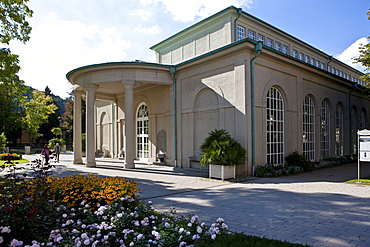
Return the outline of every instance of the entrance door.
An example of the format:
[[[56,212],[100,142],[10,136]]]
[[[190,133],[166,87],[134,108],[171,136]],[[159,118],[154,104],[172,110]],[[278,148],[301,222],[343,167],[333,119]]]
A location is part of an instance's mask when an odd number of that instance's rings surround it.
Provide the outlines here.
[[[149,140],[148,136],[149,132],[148,109],[146,105],[142,104],[139,108],[137,114],[137,159],[140,161],[144,162],[148,162],[149,154]]]

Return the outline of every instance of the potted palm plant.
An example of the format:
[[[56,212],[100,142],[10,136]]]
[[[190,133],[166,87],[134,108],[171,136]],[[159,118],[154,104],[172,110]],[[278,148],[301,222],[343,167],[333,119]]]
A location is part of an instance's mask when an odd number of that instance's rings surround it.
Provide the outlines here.
[[[225,179],[231,178],[235,178],[235,166],[240,165],[245,163],[246,151],[237,140],[233,139],[226,130],[222,129],[219,130],[215,129],[209,133],[209,135],[204,141],[200,148],[202,152],[202,155],[200,160],[201,168],[209,164],[209,177]]]

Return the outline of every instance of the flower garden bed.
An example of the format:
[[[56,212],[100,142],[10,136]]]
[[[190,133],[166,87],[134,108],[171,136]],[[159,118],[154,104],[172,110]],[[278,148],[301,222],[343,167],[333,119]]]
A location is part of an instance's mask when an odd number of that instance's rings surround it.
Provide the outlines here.
[[[199,222],[199,217],[194,215],[178,216],[174,209],[167,213],[158,213],[154,208],[151,202],[145,202],[138,197],[137,183],[118,177],[114,178],[110,177],[102,178],[95,176],[71,175],[73,176],[60,178],[55,177],[37,178],[26,181],[15,183],[5,179],[0,180],[0,245],[11,246],[28,246],[32,247],[49,246],[169,246],[226,246],[221,243],[240,239],[240,234],[231,233],[222,218],[218,218],[215,222],[210,225]],[[302,245],[248,236],[248,243],[260,242],[277,243],[268,246],[300,246]],[[251,244],[247,246],[259,246]],[[219,236],[223,237],[218,240]]]
[[[286,157],[286,161],[284,165],[275,165],[271,164],[262,166],[257,166],[255,173],[255,176],[260,177],[275,177],[295,174],[298,173],[322,168],[334,166],[356,161],[357,156],[347,156],[330,158],[326,158],[318,162],[315,162],[306,160],[305,156],[296,152],[293,152]]]

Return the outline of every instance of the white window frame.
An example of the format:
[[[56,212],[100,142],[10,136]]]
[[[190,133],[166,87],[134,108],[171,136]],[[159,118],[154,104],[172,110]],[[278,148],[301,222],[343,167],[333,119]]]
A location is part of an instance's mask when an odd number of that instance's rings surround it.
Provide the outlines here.
[[[272,39],[268,38],[267,39],[267,46],[272,48],[274,43],[274,41]]]
[[[275,42],[275,50],[280,51],[281,51],[281,43],[277,42]]]
[[[273,87],[268,91],[267,98],[266,115],[267,127],[266,131],[267,145],[267,164],[278,165],[284,164],[284,101],[279,89]]]
[[[357,153],[357,129],[358,131],[357,124],[358,123],[357,118],[358,114],[356,106],[352,106],[351,109],[351,115],[350,113],[351,119],[351,139],[351,144],[352,152],[350,153]]]
[[[330,155],[330,106],[328,100],[324,100],[322,103],[321,108],[321,123],[320,121],[321,127],[320,125],[321,131],[320,130],[321,139],[321,158],[328,158]]]
[[[343,156],[343,133],[344,135],[343,128],[344,116],[343,111],[343,107],[341,103],[338,103],[336,107],[336,123],[335,130],[336,138],[335,151],[335,155],[340,157]]]
[[[314,161],[315,159],[315,109],[314,102],[311,96],[307,95],[304,100],[303,107],[303,153],[305,156],[307,160]]]
[[[137,159],[141,160],[139,161],[147,162],[149,158],[149,126],[148,109],[147,105],[142,103],[138,108],[137,110],[136,119],[136,153]]]
[[[251,30],[248,30],[248,38],[254,40],[255,40],[256,36],[255,37],[255,32]]]
[[[283,45],[282,47],[282,51],[284,54],[288,54],[288,46],[287,45]]]
[[[298,58],[298,51],[297,50],[293,50],[292,52],[292,56],[295,58]]]
[[[258,35],[258,41],[263,43],[264,45],[265,37],[263,35],[259,34]]]
[[[245,28],[241,26],[238,25],[237,29],[237,33],[238,35],[237,40],[240,40],[245,38]]]

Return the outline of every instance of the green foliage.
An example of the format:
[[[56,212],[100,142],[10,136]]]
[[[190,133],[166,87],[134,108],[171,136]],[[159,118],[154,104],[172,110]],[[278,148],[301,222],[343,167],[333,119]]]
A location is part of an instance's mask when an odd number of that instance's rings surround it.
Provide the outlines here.
[[[86,133],[83,133],[82,136],[82,151],[85,152],[86,150]]]
[[[29,0],[7,0],[0,2],[0,21],[1,25],[0,34],[0,42],[4,44],[8,44],[12,39],[18,40],[24,43],[29,40],[29,35],[32,29],[29,24],[26,20],[26,18],[32,17],[33,12],[28,8],[26,4]]]
[[[6,148],[7,143],[7,139],[4,132],[0,134],[0,151],[4,150],[5,146]]]
[[[62,135],[62,131],[61,128],[57,127],[53,127],[51,130],[52,133],[56,136],[61,136]]]
[[[66,145],[66,141],[62,139],[54,138],[52,139],[50,139],[49,142],[49,147],[52,149],[54,149],[55,146],[58,142],[61,147],[62,147]]]
[[[32,91],[31,99],[27,102],[26,102],[24,107],[26,115],[24,119],[24,127],[29,133],[31,137],[40,137],[39,129],[41,124],[47,122],[48,116],[54,112],[57,107],[53,104],[49,104],[53,99],[49,96],[45,96],[44,93],[37,90]]]
[[[221,165],[239,165],[244,164],[245,161],[246,151],[239,142],[232,138],[227,131],[222,129],[220,130],[215,129],[215,130],[210,132],[209,135],[201,146],[201,149],[203,152],[200,162],[201,166],[204,166],[208,164]]]
[[[8,0],[4,1],[0,1],[0,83],[0,103],[1,107],[0,116],[0,133],[5,132],[5,134],[13,142],[21,136],[21,131],[22,107],[25,100],[24,94],[27,93],[28,87],[24,85],[23,81],[19,79],[18,73],[20,69],[19,62],[19,56],[11,53],[10,49],[6,47],[11,40],[17,40],[24,43],[29,40],[29,35],[31,31],[31,28],[26,20],[27,18],[32,17],[32,11],[26,6],[27,0]]]
[[[360,78],[361,79],[365,82],[370,83],[370,42],[364,45],[362,44],[359,49],[359,53],[360,53],[359,57],[353,59],[357,63],[363,64],[361,65],[365,67],[365,75]],[[369,21],[370,19],[370,8],[368,12],[367,13]],[[370,37],[367,38],[370,39]]]
[[[304,155],[302,154],[300,154],[296,151],[290,154],[285,158],[287,168],[288,167],[301,167],[303,171],[307,171],[312,169],[313,167],[313,162],[308,161]]]

